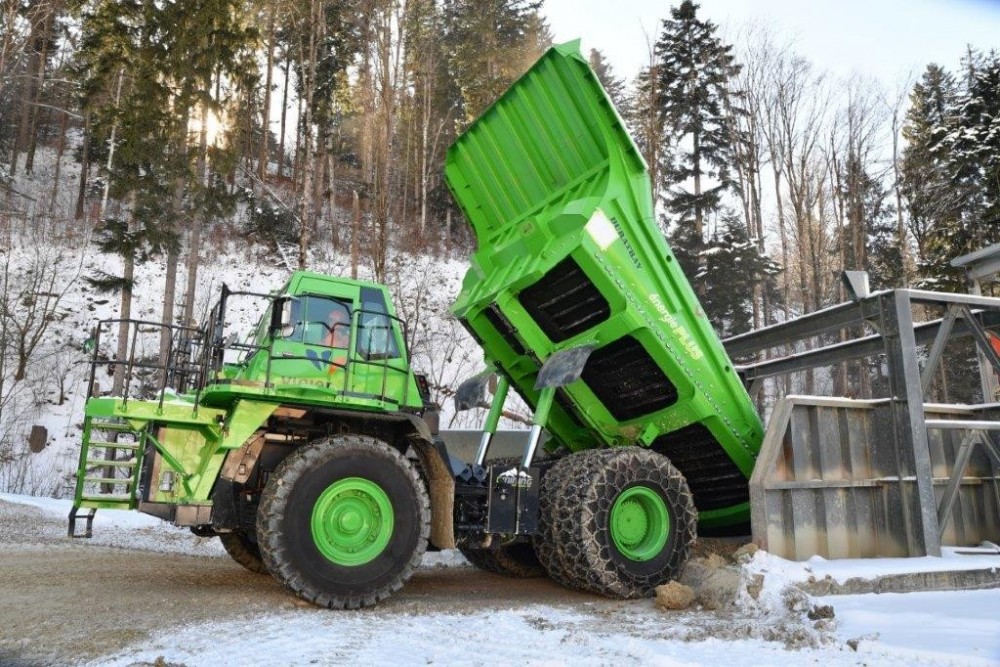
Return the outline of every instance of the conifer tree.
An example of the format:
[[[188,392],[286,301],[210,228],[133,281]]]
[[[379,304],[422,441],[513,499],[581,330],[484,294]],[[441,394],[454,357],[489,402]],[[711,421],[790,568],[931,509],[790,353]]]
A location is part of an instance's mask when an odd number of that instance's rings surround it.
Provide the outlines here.
[[[995,52],[981,54],[970,50],[963,61],[964,75],[960,88],[949,104],[945,104],[942,118],[937,106],[948,82],[947,78],[929,70],[920,84],[928,83],[925,90],[914,88],[914,123],[908,127],[915,139],[913,152],[906,155],[912,158],[912,188],[924,188],[910,199],[911,210],[931,216],[932,221],[926,227],[923,264],[924,282],[949,291],[964,291],[965,285],[964,274],[950,265],[951,259],[1000,241],[1000,56]]]
[[[685,0],[680,6],[671,9],[671,17],[663,21],[663,29],[656,45],[658,88],[657,107],[667,141],[672,144],[672,160],[663,173],[663,182],[669,189],[663,199],[676,224],[670,236],[678,259],[690,276],[697,273],[699,253],[704,243],[706,217],[719,210],[722,192],[731,186],[728,166],[732,158],[732,131],[724,102],[731,81],[739,71],[730,47],[717,36],[715,24],[697,17],[698,4]]]
[[[726,337],[750,331],[754,325],[754,290],[750,289],[750,285],[760,284],[772,302],[778,299],[775,277],[781,272],[780,266],[759,249],[755,241],[749,238],[745,225],[733,211],[725,211],[720,216],[719,228],[709,239],[701,253],[701,270],[693,276],[695,282],[704,286],[702,304],[713,327],[721,336]]]
[[[536,15],[542,0],[444,0],[444,11],[446,30],[445,39],[449,47],[449,63],[462,97],[464,117],[467,123],[475,118],[491,104],[523,70],[541,53],[537,52],[540,41],[544,43],[544,25]]]
[[[167,276],[161,322],[173,324],[181,219],[190,221],[189,253],[185,323],[192,317],[202,223],[222,212],[218,206],[226,201],[220,179],[209,174],[208,114],[223,107],[221,78],[241,76],[256,30],[244,21],[245,0],[202,0],[192,3],[117,2],[106,0],[82,2],[81,46],[76,57],[83,80],[83,108],[90,113],[96,138],[108,144],[109,157],[106,167],[106,194],[121,204],[113,211],[104,211],[102,244],[121,253],[126,264],[122,276],[96,275],[96,284],[122,290],[121,319],[129,318],[134,262],[147,254],[167,252]],[[165,328],[161,335],[161,356],[169,347],[170,331]],[[191,132],[192,122],[201,119],[199,131]]]
[[[959,217],[961,201],[952,185],[947,165],[950,161],[948,147],[945,142],[952,112],[958,95],[957,83],[952,75],[938,65],[930,64],[913,87],[902,131],[906,144],[903,150],[901,164],[901,188],[908,216],[908,227],[915,240],[922,273],[926,273],[928,268],[930,238],[934,229],[949,226]]]

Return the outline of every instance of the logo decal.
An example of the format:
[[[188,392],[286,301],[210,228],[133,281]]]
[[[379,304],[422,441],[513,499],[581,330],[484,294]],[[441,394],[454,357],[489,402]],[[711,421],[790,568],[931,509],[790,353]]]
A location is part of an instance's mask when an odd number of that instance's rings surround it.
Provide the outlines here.
[[[313,349],[306,349],[306,356],[310,361],[318,370],[322,370],[325,368],[330,369],[330,361],[332,354],[332,350],[324,350],[321,354],[317,354]]]
[[[497,478],[498,482],[513,487],[527,489],[531,488],[533,481],[532,477],[525,471],[519,471],[516,467],[508,470],[498,475]]]

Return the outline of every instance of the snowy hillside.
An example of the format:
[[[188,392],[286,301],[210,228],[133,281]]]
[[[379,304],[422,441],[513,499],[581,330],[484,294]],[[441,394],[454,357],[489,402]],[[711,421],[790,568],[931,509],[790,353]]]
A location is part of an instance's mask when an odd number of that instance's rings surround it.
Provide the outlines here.
[[[8,399],[0,416],[0,490],[60,497],[68,493],[79,449],[83,408],[89,372],[85,347],[96,321],[118,317],[119,296],[100,293],[85,280],[99,271],[120,275],[122,258],[99,253],[82,238],[72,243],[17,243],[0,263],[8,266],[9,294],[21,297],[14,307],[17,318],[36,331],[41,322],[30,320],[39,291],[59,298],[47,327],[30,356],[23,379],[0,393]],[[481,410],[454,415],[451,393],[462,380],[483,369],[482,352],[447,310],[458,292],[468,264],[460,261],[399,254],[391,258],[387,281],[398,311],[409,327],[413,367],[429,377],[434,398],[442,404],[442,428],[477,428],[481,421]],[[216,248],[208,244],[200,250],[203,264],[199,272],[194,313],[200,321],[217,300],[223,283],[234,289],[266,293],[280,287],[290,274],[280,257],[265,248],[252,246]],[[158,259],[137,266],[132,317],[149,321],[160,321],[166,268]],[[227,332],[250,332],[260,316],[260,300],[233,298],[227,310]],[[309,269],[339,275],[349,275],[349,260],[340,254],[314,254]],[[43,425],[48,431],[48,444],[41,454],[27,455],[27,435],[32,425]],[[156,354],[159,335],[151,330],[139,343],[137,354]],[[113,341],[103,340],[99,353],[114,355]],[[99,385],[111,382],[101,369],[95,379]],[[31,277],[42,274],[47,282],[37,287]],[[362,265],[359,277],[371,279],[371,272]],[[518,428],[517,423],[505,422],[501,428]]]

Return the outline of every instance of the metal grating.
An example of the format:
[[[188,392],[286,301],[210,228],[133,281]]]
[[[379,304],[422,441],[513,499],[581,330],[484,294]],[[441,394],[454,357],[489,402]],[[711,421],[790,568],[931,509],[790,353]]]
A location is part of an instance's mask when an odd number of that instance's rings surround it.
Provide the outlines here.
[[[746,476],[733,462],[714,436],[703,424],[695,423],[679,430],[658,437],[651,445],[651,449],[668,457],[675,466],[684,474],[694,498],[695,505],[700,512],[741,504],[749,501],[749,482]]]
[[[559,343],[585,331],[608,319],[610,315],[610,305],[586,274],[572,258],[567,257],[550,270],[542,279],[519,293],[518,298],[522,306],[552,342]]]
[[[675,403],[679,397],[676,388],[639,341],[630,336],[625,336],[604,347],[593,352],[582,372],[582,379],[617,421],[625,421],[661,410]]]

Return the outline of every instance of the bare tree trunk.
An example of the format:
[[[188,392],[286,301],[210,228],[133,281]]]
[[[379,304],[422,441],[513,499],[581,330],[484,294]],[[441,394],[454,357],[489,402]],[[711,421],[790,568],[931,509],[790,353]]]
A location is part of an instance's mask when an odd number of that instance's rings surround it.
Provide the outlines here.
[[[178,239],[172,239],[168,249],[166,261],[164,293],[161,314],[161,322],[163,326],[160,331],[159,360],[163,365],[165,374],[171,345],[172,331],[169,327],[173,324],[176,296],[177,269],[179,260],[178,245]],[[183,191],[183,182],[179,187],[181,198]],[[179,193],[175,191],[175,200]]]
[[[40,110],[38,103],[44,86],[47,72],[47,63],[51,29],[58,3],[55,3],[45,22],[40,56],[36,73],[37,81],[33,89],[33,98],[27,101],[30,109],[30,115],[27,129],[28,139],[25,161],[25,172],[30,174],[33,170],[33,163],[37,145],[37,128]]]
[[[125,368],[125,363],[128,352],[129,334],[130,328],[127,320],[131,318],[134,274],[135,265],[134,250],[130,251],[124,258],[123,283],[120,302],[119,315],[118,339],[115,359],[118,363],[114,367],[114,372],[111,392],[113,396],[121,396],[124,388]],[[136,197],[134,193],[131,198],[129,224],[129,232],[133,231],[137,225],[135,209],[136,205]]]
[[[425,81],[423,100],[423,111],[421,143],[420,168],[420,213],[419,232],[421,239],[425,238],[427,218],[428,180],[429,180],[428,167],[428,147],[430,116],[430,86]]]
[[[201,236],[203,227],[205,223],[203,212],[191,216],[191,226],[186,270],[187,272],[183,319],[183,326],[195,326],[194,310],[196,295],[197,279],[200,262]],[[207,188],[209,179],[208,168],[208,143],[207,139],[208,109],[202,105],[201,124],[199,134],[198,177],[202,186]]]
[[[262,181],[266,181],[269,161],[269,138],[271,94],[274,64],[275,34],[275,13],[274,0],[268,2],[267,37],[267,57],[261,125],[262,129],[259,158],[259,176]]]
[[[78,192],[74,217],[77,221],[83,219],[85,212],[85,206],[87,183],[90,164],[90,118],[88,113],[84,120],[84,125],[83,140],[81,148],[81,165]]]
[[[332,144],[327,151],[329,185],[328,194],[328,205],[330,222],[331,240],[331,245],[334,250],[338,250],[340,242],[338,230],[336,192],[335,167],[335,158]]]
[[[296,187],[300,186],[300,182],[302,171],[302,155],[304,115],[304,111],[303,104],[304,98],[300,97],[297,100],[297,117],[298,121],[296,130],[294,156],[292,162],[292,180]],[[311,92],[311,84],[306,84],[305,88]]]
[[[280,132],[278,156],[278,165],[277,176],[282,178],[285,158],[286,122],[287,118],[288,97],[290,73],[290,59],[286,53],[284,73],[283,91],[281,112],[280,125]]]
[[[69,115],[65,110],[61,110],[61,115],[59,140],[57,146],[57,151],[49,209],[50,215],[54,210],[60,187],[61,179],[60,179],[63,155],[65,149],[67,128]]]
[[[353,209],[350,250],[351,260],[351,279],[357,279],[358,275],[358,237],[361,220],[360,200],[357,190],[353,190]]]
[[[304,67],[308,69],[304,88],[307,93],[301,103],[304,108],[300,132],[302,144],[302,156],[301,160],[302,176],[300,203],[300,212],[301,226],[299,239],[298,266],[300,270],[305,269],[307,264],[307,255],[311,231],[314,224],[313,217],[315,162],[313,151],[313,98],[315,86],[319,36],[317,33],[321,19],[321,2],[317,0],[310,0],[310,26],[307,57]]]
[[[376,281],[384,282],[388,255],[390,221],[392,149],[392,142],[395,114],[396,77],[399,71],[400,46],[402,40],[396,41],[397,51],[393,54],[393,16],[389,7],[384,7],[379,13],[375,32],[376,42],[377,73],[379,78],[378,98],[380,103],[379,116],[379,144],[375,158],[376,175],[374,205],[372,216],[375,227],[375,238],[373,244],[373,265]]]
[[[98,217],[103,218],[106,209],[110,190],[110,174],[113,166],[113,162],[116,144],[116,138],[118,127],[117,112],[119,107],[124,75],[124,68],[120,68],[116,85],[115,99],[115,103],[114,107],[116,114],[115,120],[113,121],[109,140],[108,157],[106,163],[106,169],[108,176],[105,180],[100,208],[98,212]]]

